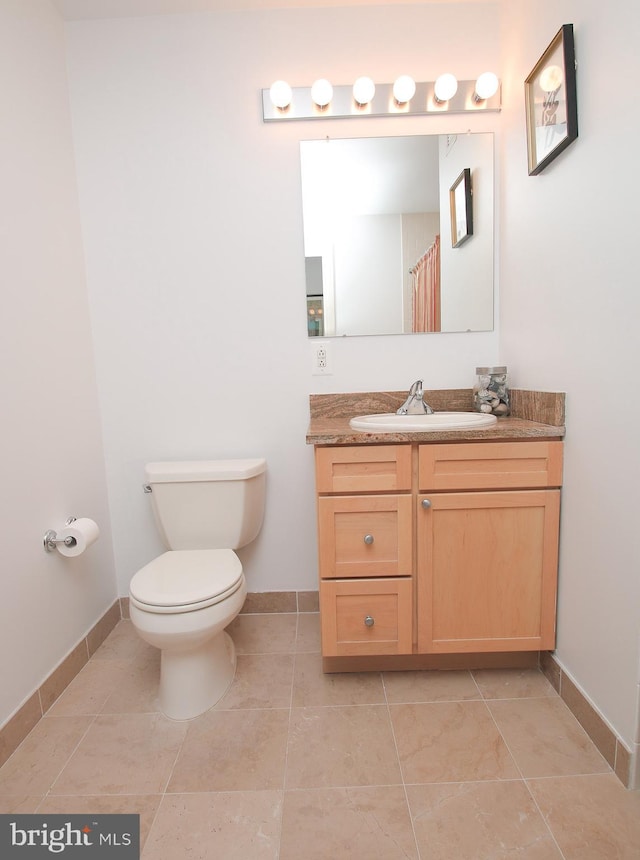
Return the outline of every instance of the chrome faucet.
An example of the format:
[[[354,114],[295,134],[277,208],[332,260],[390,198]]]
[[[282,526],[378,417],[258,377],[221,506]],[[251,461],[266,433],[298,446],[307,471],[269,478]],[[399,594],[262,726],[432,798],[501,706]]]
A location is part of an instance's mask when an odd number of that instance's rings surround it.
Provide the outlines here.
[[[401,415],[432,414],[434,410],[424,401],[423,396],[422,380],[417,380],[411,387],[407,398],[401,407],[398,409],[396,414]]]

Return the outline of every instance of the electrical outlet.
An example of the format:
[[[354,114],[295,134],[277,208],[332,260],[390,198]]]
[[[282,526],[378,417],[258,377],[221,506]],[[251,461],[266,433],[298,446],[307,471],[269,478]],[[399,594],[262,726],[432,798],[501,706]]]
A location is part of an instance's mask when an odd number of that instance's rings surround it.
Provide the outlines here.
[[[329,344],[325,341],[317,342],[312,340],[311,344],[312,358],[312,375],[332,375],[330,356],[330,349]]]

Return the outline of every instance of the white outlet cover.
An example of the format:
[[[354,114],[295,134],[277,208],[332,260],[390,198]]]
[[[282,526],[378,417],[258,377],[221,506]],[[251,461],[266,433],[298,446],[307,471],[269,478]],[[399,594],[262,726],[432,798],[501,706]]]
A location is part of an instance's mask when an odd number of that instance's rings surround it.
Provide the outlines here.
[[[330,345],[325,341],[317,341],[313,340],[310,342],[312,375],[332,375],[331,358],[331,352]]]

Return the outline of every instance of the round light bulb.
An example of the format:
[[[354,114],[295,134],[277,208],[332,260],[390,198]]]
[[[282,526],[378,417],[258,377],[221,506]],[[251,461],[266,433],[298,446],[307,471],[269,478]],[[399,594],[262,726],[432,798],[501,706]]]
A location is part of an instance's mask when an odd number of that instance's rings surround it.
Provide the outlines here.
[[[278,80],[273,83],[269,92],[271,101],[274,106],[280,109],[285,109],[290,105],[292,98],[292,89],[286,81],[282,80]]]
[[[311,88],[311,96],[314,103],[321,108],[326,107],[332,99],[333,93],[333,88],[330,82],[325,79],[318,79],[313,84]]]
[[[563,82],[563,71],[559,66],[555,65],[545,67],[540,76],[540,86],[543,91],[548,92],[553,92],[561,86]]]
[[[499,86],[499,81],[496,75],[491,72],[487,72],[480,75],[476,81],[475,91],[477,99],[482,100],[491,98],[497,91]]]
[[[407,75],[402,75],[395,80],[393,87],[393,93],[395,100],[400,104],[408,103],[414,95],[416,90],[416,85],[414,79]]]
[[[458,82],[455,76],[449,73],[444,74],[439,76],[435,82],[434,91],[436,100],[439,102],[445,102],[452,98],[456,94],[458,87]]]
[[[372,100],[375,93],[375,84],[371,78],[364,76],[359,78],[354,82],[353,89],[353,96],[356,102],[360,105],[366,105]]]

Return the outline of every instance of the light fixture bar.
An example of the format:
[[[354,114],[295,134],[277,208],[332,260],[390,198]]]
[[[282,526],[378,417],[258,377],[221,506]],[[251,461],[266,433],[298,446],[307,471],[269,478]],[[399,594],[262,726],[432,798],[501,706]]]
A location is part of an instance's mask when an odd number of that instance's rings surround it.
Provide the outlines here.
[[[262,89],[263,115],[264,122],[292,120],[355,118],[359,116],[381,117],[386,116],[419,116],[440,114],[494,112],[501,111],[501,91],[499,86],[495,95],[480,101],[475,94],[476,80],[458,82],[458,89],[454,96],[447,101],[439,102],[434,93],[435,82],[416,83],[416,92],[409,102],[398,104],[393,95],[393,84],[376,84],[374,97],[367,105],[359,105],[354,98],[352,85],[334,86],[332,100],[321,109],[312,100],[310,87],[292,88],[292,97],[288,108],[278,108],[271,102],[269,89]]]

